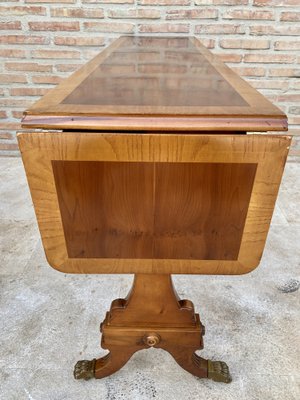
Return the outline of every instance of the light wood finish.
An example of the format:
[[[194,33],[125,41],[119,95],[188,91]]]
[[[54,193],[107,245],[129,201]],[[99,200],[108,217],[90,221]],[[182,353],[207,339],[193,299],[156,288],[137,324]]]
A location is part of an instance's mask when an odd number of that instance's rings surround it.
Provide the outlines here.
[[[170,352],[180,364],[180,354],[185,354],[186,359],[191,358],[194,352],[203,348],[203,339],[204,329],[201,325],[199,315],[195,314],[193,304],[188,300],[180,300],[173,286],[170,275],[147,275],[137,274],[129,294],[125,299],[118,299],[113,302],[110,310],[101,326],[102,335],[101,344],[103,348],[111,350],[111,354],[123,352],[118,349],[131,348],[130,357],[133,352],[151,347],[161,348]],[[207,377],[207,361],[203,360],[204,368],[195,368],[199,377]],[[105,370],[101,362],[98,368],[99,360],[96,364],[96,378],[102,378]],[[181,362],[182,366],[188,368],[189,362]],[[152,337],[153,342],[149,346],[147,337]]]
[[[132,289],[126,299],[115,299],[101,326],[102,347],[109,350],[109,354],[99,359],[78,361],[73,374],[76,379],[102,378],[119,370],[136,351],[154,346],[168,351],[182,368],[199,377],[230,383],[231,378],[226,363],[202,359],[195,352],[203,347],[204,329],[191,301],[179,298],[173,287],[170,274],[244,274],[257,267],[261,259],[291,139],[288,135],[253,135],[245,132],[287,130],[286,115],[230,70],[194,38],[123,37],[46,95],[25,113],[22,126],[29,129],[17,135],[47,259],[50,265],[60,271],[70,273],[136,273]],[[45,131],[33,131],[38,127]]]
[[[66,133],[52,132],[19,133],[18,138],[47,258],[51,266],[59,270],[72,273],[156,273],[239,274],[249,272],[257,266],[262,254],[291,138],[287,136],[248,135],[170,134],[122,134],[70,132]],[[157,204],[161,203],[162,208],[156,207],[157,216],[162,222],[166,208],[166,203],[170,198],[163,188],[164,183],[158,184],[158,189],[153,191],[153,182],[159,182],[171,168],[177,168],[181,181],[192,182],[191,187],[197,187],[196,182],[205,163],[212,164],[209,168],[216,170],[208,176],[215,182],[202,181],[203,193],[217,183],[211,199],[203,197],[203,212],[192,205],[197,203],[197,195],[200,200],[202,194],[192,190],[187,209],[182,211],[182,226],[187,222],[190,232],[210,229],[208,223],[202,227],[200,219],[207,213],[212,220],[212,225],[225,243],[231,237],[236,237],[236,230],[242,232],[241,240],[232,240],[240,246],[231,249],[230,259],[215,259],[204,254],[221,254],[217,242],[210,241],[211,250],[187,255],[182,251],[176,254],[176,241],[165,235],[165,243],[157,239],[158,247],[163,246],[156,254],[147,252],[148,243],[137,248],[134,258],[122,258],[122,249],[118,257],[74,258],[69,257],[63,226],[62,216],[58,198],[53,169],[56,161],[93,162],[128,163],[143,163],[139,174],[145,174],[145,198],[150,203],[143,205],[145,212],[138,209],[139,199],[138,195],[130,206],[136,208],[136,217],[140,222],[136,225],[143,234],[151,232],[153,221],[151,208],[152,196],[158,196]],[[78,186],[73,196],[69,197],[63,214],[71,211],[72,218],[76,218],[74,199],[86,196],[81,191],[82,187]],[[184,194],[180,195],[181,186],[178,180],[177,199],[170,203],[170,222],[179,205],[177,200],[184,205]],[[235,207],[247,208],[245,221],[234,222]],[[229,210],[230,219],[226,219],[219,210],[223,207],[213,202],[213,196],[218,197],[218,189],[222,195],[219,199],[222,205]],[[197,238],[189,234],[184,241],[183,246],[197,248]],[[117,208],[122,209],[129,191],[121,191],[123,198],[114,206],[118,216]],[[154,162],[161,173],[156,174],[156,179],[151,179]],[[186,179],[177,164],[195,165],[185,169]],[[241,194],[231,193],[230,182],[234,182]],[[217,163],[227,164],[223,172],[217,169]],[[125,220],[119,222],[128,224],[128,207]],[[239,176],[238,168],[242,164],[244,168]],[[255,177],[252,185],[254,170],[250,165],[255,165]],[[166,183],[165,190],[173,189]],[[195,209],[195,215],[190,215],[191,209]],[[169,227],[163,227],[164,232],[168,232]],[[89,191],[94,186],[91,180]],[[86,170],[80,180],[85,179]],[[150,217],[145,215],[149,210],[150,206]],[[130,233],[134,241],[135,232]],[[229,165],[236,164],[236,170]],[[250,201],[247,193],[251,190]],[[126,170],[118,174],[122,177]],[[183,190],[187,190],[187,186],[182,185]],[[95,227],[91,218],[91,228]],[[234,196],[240,198],[237,203]],[[109,211],[112,216],[115,209]],[[222,185],[228,186],[225,190]]]
[[[130,292],[126,298],[113,301],[111,308],[101,326],[102,337],[101,342],[102,348],[109,350],[108,354],[101,358],[90,361],[84,360],[77,362],[74,371],[74,378],[79,379],[102,378],[110,375],[123,367],[135,352],[153,347],[162,349],[169,352],[178,364],[187,371],[200,378],[207,378],[228,383],[232,380],[227,366],[224,362],[207,360],[197,355],[195,351],[203,349],[203,337],[205,330],[200,321],[199,314],[195,314],[193,303],[188,300],[180,300],[173,286],[170,275],[149,275],[137,274]]]
[[[135,278],[129,294],[125,299],[117,299],[112,302],[111,309],[106,319],[107,325],[117,327],[143,327],[150,325],[153,329],[159,327],[169,328],[186,327],[196,327],[197,323],[192,302],[188,300],[180,300],[173,286],[171,276],[167,274],[137,274]]]
[[[98,117],[70,116],[63,116],[59,117],[55,116],[26,115],[23,120],[22,127],[27,128],[39,128],[50,130],[55,129],[75,130],[73,128],[87,130],[110,130],[115,131],[119,130],[138,131],[144,130],[150,132],[154,132],[169,131],[169,133],[181,131],[189,132],[209,131],[213,134],[220,134],[229,131],[282,131],[287,130],[287,123],[285,119],[256,117],[251,118],[213,117],[213,121],[206,117],[188,117],[152,116],[146,117],[124,116],[119,116],[116,118],[102,117],[100,121]]]
[[[287,122],[285,114],[272,104],[213,55],[196,38],[181,38],[135,37],[121,37],[81,69],[65,80],[26,111],[22,126],[52,129],[57,129],[148,130],[187,130],[202,131],[209,130],[254,131],[287,130]]]

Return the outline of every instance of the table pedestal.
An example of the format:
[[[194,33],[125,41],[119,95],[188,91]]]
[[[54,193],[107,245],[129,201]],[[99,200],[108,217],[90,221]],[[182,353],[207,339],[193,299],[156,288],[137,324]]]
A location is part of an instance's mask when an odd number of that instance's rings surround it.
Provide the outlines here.
[[[215,381],[230,383],[231,379],[228,367],[223,361],[212,361],[201,358],[194,352],[203,349],[204,326],[200,322],[199,314],[195,314],[193,303],[188,300],[180,300],[173,286],[171,276],[166,274],[157,275],[151,274],[136,274],[131,290],[125,299],[117,299],[112,302],[110,309],[101,325],[102,338],[101,343],[102,348],[110,350],[107,355],[99,359],[78,361],[74,370],[74,379],[102,378],[108,376],[122,368],[132,355],[137,351],[151,347],[161,348],[169,352],[180,366],[197,377],[213,379]]]

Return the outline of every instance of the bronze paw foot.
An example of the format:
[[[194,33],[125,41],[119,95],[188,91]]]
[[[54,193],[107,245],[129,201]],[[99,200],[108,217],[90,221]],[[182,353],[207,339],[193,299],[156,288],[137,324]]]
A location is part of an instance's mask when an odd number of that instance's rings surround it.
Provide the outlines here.
[[[214,381],[219,382],[230,383],[232,380],[229,370],[229,369],[226,363],[221,361],[214,361],[208,360],[208,378],[213,380]]]
[[[77,379],[81,379],[88,380],[95,377],[95,369],[96,359],[94,359],[90,361],[88,360],[81,360],[77,362],[74,368],[74,378]]]

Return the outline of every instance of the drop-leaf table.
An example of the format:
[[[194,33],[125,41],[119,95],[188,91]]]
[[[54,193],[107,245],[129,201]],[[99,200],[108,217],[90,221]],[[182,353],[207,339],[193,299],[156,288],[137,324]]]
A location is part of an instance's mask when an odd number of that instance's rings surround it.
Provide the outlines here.
[[[57,270],[69,273],[100,274],[135,274],[133,286],[126,298],[114,300],[101,326],[103,348],[110,352],[100,359],[78,361],[73,374],[76,379],[102,378],[119,370],[136,351],[152,347],[161,348],[169,352],[184,369],[201,378],[210,378],[216,381],[230,382],[231,378],[226,362],[206,360],[195,353],[203,347],[204,327],[190,300],[180,299],[172,285],[171,274],[245,274],[258,266],[262,255],[291,138],[282,132],[287,130],[287,118],[282,112],[220,61],[195,38],[181,37],[139,37],[129,36],[120,38],[70,77],[61,83],[25,112],[18,138],[47,260]],[[268,131],[280,131],[280,134],[262,134]]]

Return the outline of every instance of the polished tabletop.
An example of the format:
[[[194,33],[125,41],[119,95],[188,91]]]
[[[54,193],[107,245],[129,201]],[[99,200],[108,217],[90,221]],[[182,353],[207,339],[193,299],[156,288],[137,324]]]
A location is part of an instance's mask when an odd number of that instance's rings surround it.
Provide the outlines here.
[[[154,106],[175,106],[179,107],[198,106],[250,106],[223,77],[188,38],[178,38],[174,39],[162,38],[149,39],[145,38],[128,38],[123,46],[115,50],[62,101],[63,104],[103,105]]]
[[[182,129],[193,130],[246,130],[282,130],[286,129],[286,116],[259,93],[225,65],[196,39],[187,37],[144,37],[126,36],[118,39],[91,61],[59,85],[26,111],[22,126],[99,129],[178,130]]]

